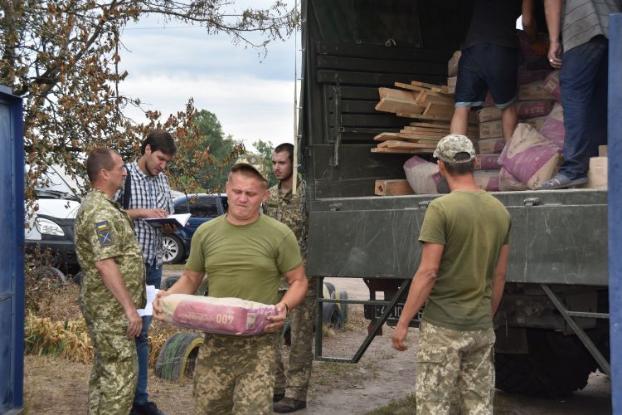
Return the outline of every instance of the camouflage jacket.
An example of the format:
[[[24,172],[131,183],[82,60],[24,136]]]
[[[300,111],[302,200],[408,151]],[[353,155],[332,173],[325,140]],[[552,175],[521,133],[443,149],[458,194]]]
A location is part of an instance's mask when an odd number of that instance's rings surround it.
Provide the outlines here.
[[[294,232],[299,244],[302,256],[306,258],[307,244],[308,222],[308,215],[306,207],[306,182],[298,175],[298,183],[296,196],[290,191],[286,193],[282,193],[280,187],[280,183],[270,188],[270,196],[264,207],[264,213],[285,224]]]
[[[111,292],[105,285],[95,265],[99,261],[110,258],[114,258],[126,287],[136,307],[141,309],[145,303],[145,276],[143,258],[141,250],[134,233],[131,220],[126,212],[99,190],[93,190],[84,198],[77,215],[75,225],[75,239],[76,251],[80,265],[83,271],[80,296],[81,306],[86,313],[111,322],[124,316],[124,312],[121,306]]]

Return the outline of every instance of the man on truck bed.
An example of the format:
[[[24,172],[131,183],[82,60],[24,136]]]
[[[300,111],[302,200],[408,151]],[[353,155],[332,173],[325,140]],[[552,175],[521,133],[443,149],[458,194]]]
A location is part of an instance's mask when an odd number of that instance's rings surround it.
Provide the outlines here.
[[[392,338],[394,348],[403,352],[410,321],[425,303],[416,358],[416,398],[418,414],[448,414],[453,403],[452,396],[459,396],[462,414],[492,414],[494,387],[493,347],[495,340],[492,320],[502,296],[508,260],[511,220],[508,212],[500,201],[478,187],[473,178],[475,151],[470,140],[466,136],[451,134],[440,140],[434,154],[438,161],[440,172],[447,180],[451,193],[432,201],[426,211],[419,238],[423,245],[421,259],[400,318]]]
[[[557,189],[571,187],[587,183],[587,174],[590,157],[598,155],[598,145],[607,143],[608,28],[609,14],[622,11],[622,0],[566,0],[562,5],[562,0],[545,0],[545,12],[549,32],[550,44],[548,57],[551,65],[556,68],[561,68],[560,75],[561,100],[564,113],[564,121],[565,135],[563,151],[564,161],[557,175],[542,184],[541,189]],[[559,36],[562,21],[563,60]]]
[[[517,75],[519,59],[519,44],[516,29],[516,19],[523,14],[523,25],[528,28],[532,27],[532,0],[522,0],[512,0],[501,1],[493,0],[475,0],[470,26],[462,48],[462,54],[459,62],[457,82],[455,93],[455,108],[451,123],[451,133],[466,135],[468,126],[468,118],[471,107],[481,107],[484,103],[487,91],[490,91],[495,104],[502,112],[503,136],[507,139],[511,137],[518,121],[518,116],[515,104],[517,96]]]

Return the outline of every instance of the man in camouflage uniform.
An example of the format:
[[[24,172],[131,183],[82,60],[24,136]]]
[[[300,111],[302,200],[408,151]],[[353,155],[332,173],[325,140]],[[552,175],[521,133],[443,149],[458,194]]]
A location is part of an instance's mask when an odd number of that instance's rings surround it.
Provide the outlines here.
[[[181,278],[167,291],[159,293],[154,304],[155,318],[161,318],[160,298],[172,293],[194,294],[206,275],[209,295],[217,298],[232,297],[268,304],[275,304],[278,315],[274,316],[261,335],[245,337],[207,334],[199,352],[194,378],[194,393],[196,401],[195,414],[267,415],[272,413],[272,401],[274,381],[274,364],[278,338],[288,312],[305,300],[307,282],[300,250],[293,232],[285,225],[261,213],[260,206],[268,198],[268,182],[256,167],[247,163],[236,163],[231,169],[226,186],[228,209],[227,213],[201,225],[193,235],[190,255]],[[279,286],[284,274],[289,285],[287,293],[280,299]]]
[[[92,189],[84,199],[78,212],[75,224],[75,240],[77,256],[84,274],[81,285],[80,300],[81,309],[86,321],[95,354],[89,385],[88,414],[98,414],[127,415],[131,408],[137,381],[137,356],[134,338],[141,332],[142,320],[137,311],[145,302],[144,268],[141,251],[133,232],[131,219],[111,199],[123,183],[126,173],[123,161],[117,153],[108,149],[96,149],[88,155],[86,166]]]
[[[493,346],[495,341],[493,318],[503,294],[509,250],[510,215],[501,202],[478,187],[473,178],[474,149],[470,140],[462,135],[451,134],[440,140],[434,153],[438,161],[440,172],[447,180],[451,193],[433,200],[427,208],[418,241],[423,243],[420,263],[392,339],[394,348],[401,351],[406,349],[405,341],[410,321],[425,303],[419,334],[419,341],[416,356],[416,390],[417,414],[449,414],[457,396],[462,414],[493,414],[494,381]]]
[[[306,299],[290,316],[291,344],[288,369],[285,373],[280,347],[276,357],[276,374],[273,410],[278,413],[286,413],[293,412],[306,407],[307,392],[311,373],[313,357],[312,347],[316,293],[315,281],[310,279]],[[273,171],[279,183],[270,189],[270,197],[265,205],[265,213],[270,216],[287,225],[296,235],[303,257],[306,257],[306,244],[308,220],[306,206],[306,183],[298,175],[296,194],[293,193],[293,144],[283,143],[275,148],[272,154],[272,161]]]

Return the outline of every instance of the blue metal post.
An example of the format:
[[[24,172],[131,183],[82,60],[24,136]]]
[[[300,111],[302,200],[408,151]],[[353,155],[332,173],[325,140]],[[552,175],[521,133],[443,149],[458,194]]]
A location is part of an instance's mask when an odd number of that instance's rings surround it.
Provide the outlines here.
[[[611,386],[612,394],[612,406],[613,414],[622,415],[622,265],[622,160],[618,156],[622,154],[622,14],[611,14],[609,22],[609,77],[608,120],[608,187],[609,259],[609,302],[610,324]]]
[[[22,99],[13,96],[8,88],[0,86],[0,142],[2,149],[0,153],[0,329],[0,414],[13,414],[20,413],[23,406],[23,368],[24,346],[24,259],[23,255],[24,243],[24,167]]]

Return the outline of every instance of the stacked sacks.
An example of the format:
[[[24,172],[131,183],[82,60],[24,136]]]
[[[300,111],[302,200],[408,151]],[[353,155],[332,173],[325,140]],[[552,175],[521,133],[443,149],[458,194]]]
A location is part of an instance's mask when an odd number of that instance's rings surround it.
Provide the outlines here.
[[[561,160],[559,147],[541,134],[531,125],[519,123],[510,142],[505,148],[499,158],[499,163],[503,166],[500,175],[500,190],[515,190],[536,189],[545,181],[550,179],[558,170]]]

